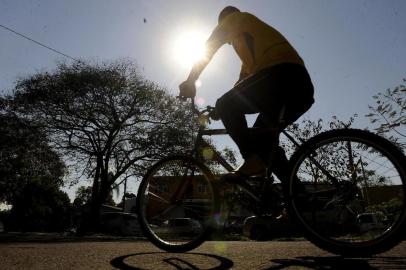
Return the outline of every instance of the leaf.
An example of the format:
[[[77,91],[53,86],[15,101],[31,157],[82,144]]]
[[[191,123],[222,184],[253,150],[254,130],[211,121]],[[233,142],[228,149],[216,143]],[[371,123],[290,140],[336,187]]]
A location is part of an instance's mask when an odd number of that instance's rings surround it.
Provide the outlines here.
[[[382,113],[386,113],[388,108],[389,108],[390,105],[388,104],[384,104],[386,105],[382,106],[381,111],[382,109]]]
[[[400,126],[400,123],[395,123],[387,126],[389,127],[387,128],[392,128]]]

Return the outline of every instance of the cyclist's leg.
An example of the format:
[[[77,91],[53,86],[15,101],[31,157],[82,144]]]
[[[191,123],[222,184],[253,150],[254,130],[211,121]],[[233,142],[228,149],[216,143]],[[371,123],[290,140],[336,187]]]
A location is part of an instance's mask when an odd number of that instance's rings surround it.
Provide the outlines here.
[[[216,106],[219,115],[226,129],[239,148],[244,160],[253,155],[258,155],[262,154],[264,148],[264,144],[269,142],[269,138],[260,139],[256,135],[250,134],[245,117],[245,114],[261,113],[260,119],[256,126],[258,127],[281,128],[281,130],[294,121],[310,107],[310,105],[304,110],[301,109],[301,103],[313,103],[313,86],[306,70],[303,66],[292,64],[282,64],[262,71],[257,74],[246,79],[224,95],[217,101]],[[286,107],[286,125],[282,127],[279,126],[279,117],[282,107]],[[279,134],[276,134],[276,141]],[[278,155],[281,159],[283,155]],[[279,152],[284,150],[276,150]]]
[[[277,131],[281,131],[298,119],[303,114],[310,108],[313,103],[313,86],[309,75],[304,67],[297,65],[282,65],[275,71],[278,81],[272,85],[279,88],[274,91],[278,92],[272,96],[277,100],[277,105],[273,101],[274,106],[263,108],[253,127],[267,127]],[[281,181],[286,182],[284,180],[288,178],[290,173],[288,165],[288,161],[284,149],[279,146],[279,136],[280,132],[276,132],[267,137],[263,135],[258,136],[255,141],[258,145],[258,149],[260,149],[262,158],[271,162],[273,171]],[[279,117],[283,108],[283,122]]]
[[[253,113],[257,113],[258,111],[250,105],[249,101],[243,96],[233,92],[233,90],[231,90],[217,100],[216,105],[217,112],[225,127],[228,133],[237,145],[244,159],[248,158],[252,150],[250,135],[248,131],[248,127],[246,119],[245,114]]]
[[[275,132],[268,133],[260,133],[256,135],[256,139],[255,141],[259,150],[258,152],[260,156],[268,165],[279,179],[284,182],[287,177],[289,173],[288,162],[285,152],[283,148],[279,146],[279,134],[280,136],[279,121],[275,119],[273,121],[269,121],[269,120],[276,117],[266,117],[262,112],[257,118],[254,124],[254,127],[259,128],[269,128]],[[268,119],[268,121],[264,120]]]
[[[246,159],[252,154],[256,152],[254,141],[249,131],[245,117],[246,114],[252,114],[260,112],[261,108],[267,104],[266,100],[269,100],[269,92],[267,92],[269,77],[268,73],[265,71],[252,76],[240,83],[217,100],[216,105],[217,112],[223,123],[228,133],[237,145],[244,159]]]

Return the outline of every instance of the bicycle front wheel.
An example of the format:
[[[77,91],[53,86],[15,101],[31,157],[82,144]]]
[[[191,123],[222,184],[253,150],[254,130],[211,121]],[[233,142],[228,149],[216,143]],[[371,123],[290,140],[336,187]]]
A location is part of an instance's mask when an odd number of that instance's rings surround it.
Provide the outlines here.
[[[349,256],[367,256],[388,250],[404,239],[404,233],[406,214],[405,210],[406,186],[405,157],[401,151],[386,139],[366,131],[351,129],[329,131],[316,136],[303,145],[292,157],[292,175],[289,186],[290,202],[291,211],[303,228],[306,236],[309,240],[321,248],[334,253]]]
[[[171,252],[185,252],[195,248],[205,241],[210,233],[213,226],[215,213],[217,212],[217,203],[212,183],[213,177],[208,168],[197,160],[187,156],[174,156],[162,160],[155,164],[147,173],[143,179],[139,187],[137,199],[137,209],[140,225],[145,235],[153,244],[162,249]]]

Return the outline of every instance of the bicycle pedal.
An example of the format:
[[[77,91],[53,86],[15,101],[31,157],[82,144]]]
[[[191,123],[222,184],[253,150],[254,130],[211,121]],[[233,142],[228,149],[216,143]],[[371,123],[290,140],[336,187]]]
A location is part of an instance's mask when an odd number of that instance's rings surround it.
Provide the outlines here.
[[[246,178],[246,177],[239,175],[235,173],[230,173],[223,175],[221,178],[221,180],[227,183],[233,184],[237,184],[243,182]]]
[[[250,176],[243,178],[246,179],[249,181],[254,182],[261,182],[265,179],[263,178],[265,177],[256,175],[254,176]]]

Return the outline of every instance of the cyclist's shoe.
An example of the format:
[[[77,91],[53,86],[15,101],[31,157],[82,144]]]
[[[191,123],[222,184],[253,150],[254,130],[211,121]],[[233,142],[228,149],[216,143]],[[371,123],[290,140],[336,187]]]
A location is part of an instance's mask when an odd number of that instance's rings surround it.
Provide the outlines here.
[[[260,175],[264,175],[266,168],[266,166],[264,162],[257,156],[254,155],[249,158],[245,160],[243,164],[237,169],[234,171],[223,176],[221,179],[222,180],[229,183],[234,183],[238,184],[238,183],[246,180],[251,177]]]
[[[245,159],[244,163],[237,169],[235,173],[240,175],[241,176],[250,177],[248,176],[260,175],[264,174],[266,169],[266,165],[262,159],[259,156],[255,155],[251,155],[249,158]]]

